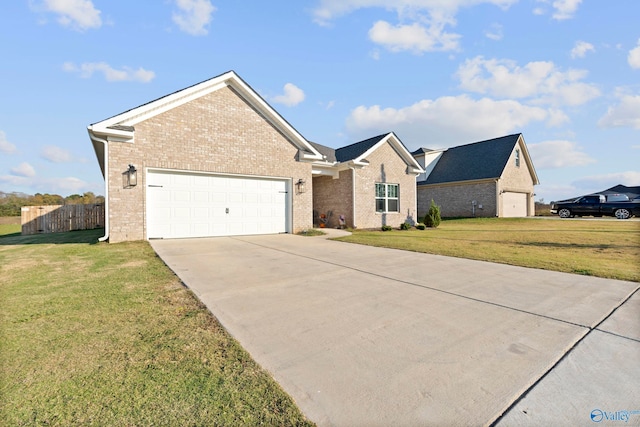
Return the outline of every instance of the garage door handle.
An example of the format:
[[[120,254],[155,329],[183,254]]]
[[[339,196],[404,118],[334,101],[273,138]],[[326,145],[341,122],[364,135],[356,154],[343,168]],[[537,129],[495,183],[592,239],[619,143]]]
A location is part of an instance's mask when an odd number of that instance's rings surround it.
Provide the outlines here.
[[[225,211],[226,214],[229,214],[229,208],[226,208]]]
[[[157,187],[161,188],[164,186],[160,185],[153,185],[149,184],[148,187]]]

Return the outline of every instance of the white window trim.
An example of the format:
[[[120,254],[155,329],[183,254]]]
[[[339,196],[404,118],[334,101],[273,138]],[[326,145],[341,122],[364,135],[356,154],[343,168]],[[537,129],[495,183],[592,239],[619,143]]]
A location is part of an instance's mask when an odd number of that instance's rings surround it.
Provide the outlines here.
[[[400,184],[396,183],[386,183],[376,182],[374,189],[375,192],[374,197],[376,205],[375,208],[377,214],[396,214],[400,213]],[[389,186],[393,186],[397,187],[397,197],[387,197],[388,193],[387,189]],[[377,185],[385,185],[385,197],[377,197]],[[397,200],[397,210],[391,211],[388,210],[388,200]],[[377,201],[382,198],[385,202],[385,211],[377,211]]]

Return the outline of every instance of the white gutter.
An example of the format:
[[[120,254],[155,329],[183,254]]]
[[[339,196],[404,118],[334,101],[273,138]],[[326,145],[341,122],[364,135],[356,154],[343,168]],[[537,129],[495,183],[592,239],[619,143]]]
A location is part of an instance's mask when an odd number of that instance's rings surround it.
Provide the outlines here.
[[[109,237],[109,193],[108,170],[108,146],[107,148],[108,141],[105,139],[99,138],[92,133],[91,129],[87,129],[91,140],[103,144],[104,150],[104,161],[103,159],[104,165],[105,191],[105,235],[99,238],[98,241],[102,242],[106,241]]]
[[[356,172],[355,167],[350,166],[349,169],[353,170],[352,171],[352,202],[353,228],[355,229],[357,228],[356,221]]]

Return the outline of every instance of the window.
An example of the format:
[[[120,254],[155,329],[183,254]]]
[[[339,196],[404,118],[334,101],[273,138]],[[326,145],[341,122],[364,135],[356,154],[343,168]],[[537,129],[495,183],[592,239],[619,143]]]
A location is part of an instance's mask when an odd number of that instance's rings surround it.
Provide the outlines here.
[[[515,163],[516,167],[520,167],[520,151],[521,150],[517,149],[515,151]]]
[[[376,195],[375,193],[376,212],[382,213],[391,212],[399,212],[399,184],[376,183],[375,186]]]

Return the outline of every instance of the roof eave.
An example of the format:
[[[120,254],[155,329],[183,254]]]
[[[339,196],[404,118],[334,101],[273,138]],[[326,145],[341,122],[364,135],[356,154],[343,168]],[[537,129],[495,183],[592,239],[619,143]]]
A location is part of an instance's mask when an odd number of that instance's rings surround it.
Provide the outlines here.
[[[250,105],[258,111],[286,138],[301,151],[300,160],[322,160],[323,156],[294,128],[253,89],[232,70],[221,75],[143,105],[89,126],[97,134],[122,138],[126,140],[133,140],[133,132],[109,128],[116,125],[125,126],[132,126],[150,118],[225,87],[230,87]]]
[[[411,153],[406,148],[394,132],[391,132],[362,154],[353,160],[354,163],[359,164],[363,162],[368,156],[385,143],[389,142],[390,144],[408,166],[413,169],[413,173],[418,173],[416,174],[424,173],[424,170]]]

